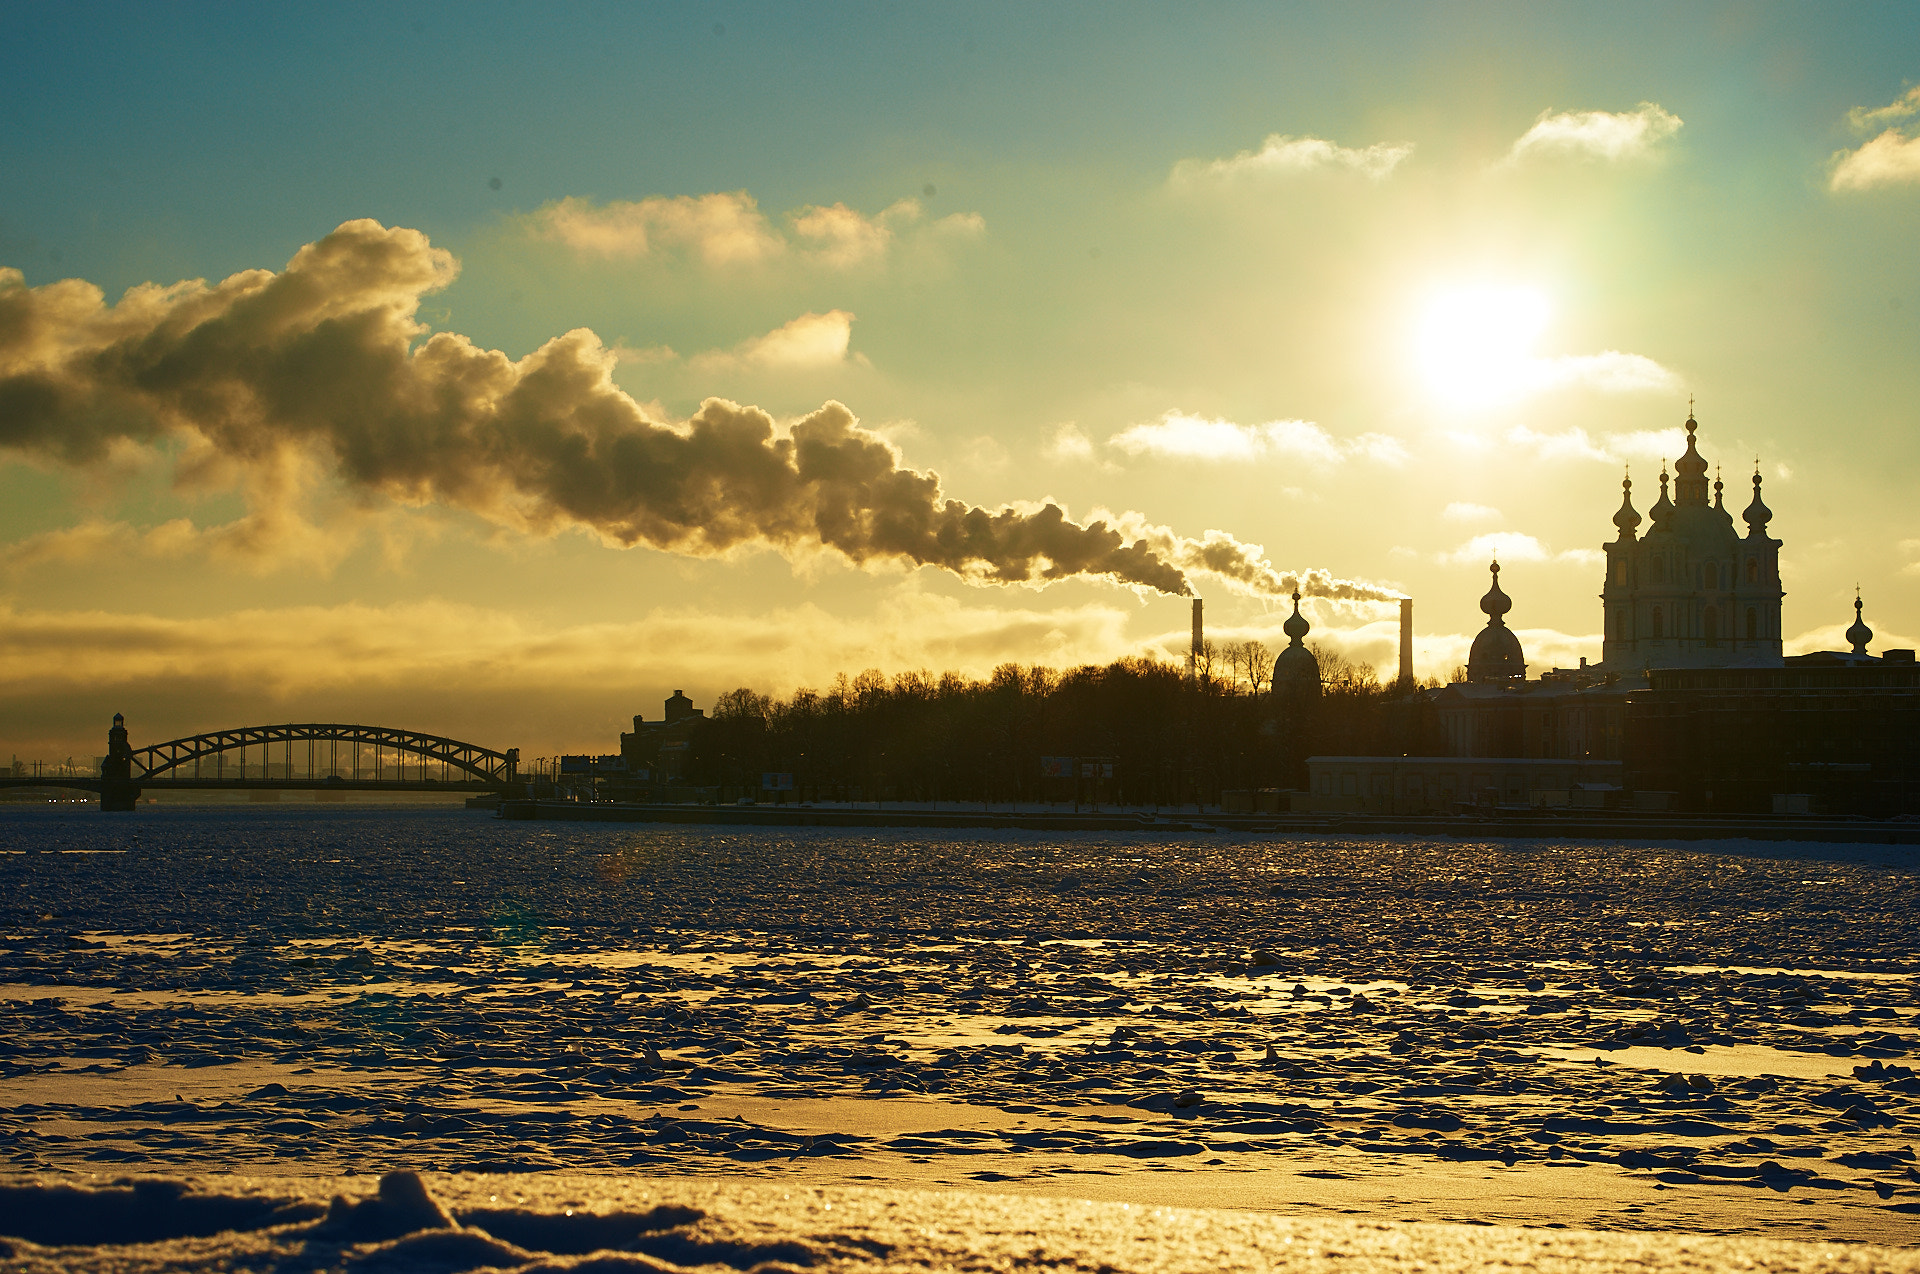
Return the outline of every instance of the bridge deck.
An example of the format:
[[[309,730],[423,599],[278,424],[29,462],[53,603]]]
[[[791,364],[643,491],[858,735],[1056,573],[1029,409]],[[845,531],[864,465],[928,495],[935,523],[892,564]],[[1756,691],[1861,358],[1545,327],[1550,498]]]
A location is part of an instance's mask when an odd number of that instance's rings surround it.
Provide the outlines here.
[[[179,790],[248,790],[385,791],[440,792],[464,794],[500,791],[504,785],[475,779],[440,781],[436,780],[378,780],[230,779],[190,778],[137,780],[132,785],[144,792]],[[99,791],[103,784],[99,777],[21,777],[0,775],[0,788],[63,788]]]

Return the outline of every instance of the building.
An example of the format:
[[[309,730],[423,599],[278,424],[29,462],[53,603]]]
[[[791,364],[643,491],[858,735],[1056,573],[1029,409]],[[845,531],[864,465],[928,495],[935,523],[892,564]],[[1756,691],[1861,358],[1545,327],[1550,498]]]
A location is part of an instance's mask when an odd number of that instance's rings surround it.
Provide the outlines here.
[[[1784,668],[1654,669],[1648,687],[1632,695],[1627,720],[1628,783],[1637,791],[1669,791],[1673,808],[1700,812],[1846,814],[1883,817],[1920,813],[1920,670],[1911,651],[1888,651],[1879,659],[1849,660],[1824,653],[1790,659]]]
[[[1301,595],[1297,587],[1292,595],[1293,613],[1283,622],[1282,629],[1289,639],[1289,645],[1276,654],[1270,676],[1271,692],[1278,698],[1296,701],[1309,701],[1318,697],[1322,689],[1318,660],[1302,641],[1310,630],[1310,624],[1300,612]]]
[[[633,731],[620,734],[620,752],[633,785],[648,784],[655,788],[683,785],[686,781],[688,761],[694,735],[706,722],[704,710],[693,707],[691,700],[677,688],[665,703],[662,721],[648,723],[637,713],[633,718]]]
[[[1716,478],[1708,502],[1707,461],[1696,448],[1697,423],[1690,412],[1686,422],[1687,450],[1675,464],[1674,498],[1668,499],[1668,476],[1663,463],[1659,499],[1650,510],[1651,525],[1644,537],[1636,533],[1642,519],[1632,505],[1630,477],[1623,481],[1623,502],[1613,518],[1619,536],[1605,545],[1607,572],[1603,587],[1603,668],[1617,672],[1686,667],[1780,667],[1782,662],[1779,551],[1782,543],[1767,534],[1772,515],[1762,498],[1760,472],[1753,473],[1753,497],[1742,515],[1748,531],[1739,536],[1724,505],[1724,485]]]
[[[1625,772],[1621,762],[1572,759],[1314,756],[1308,760],[1309,784],[1306,798],[1294,800],[1294,810],[1317,813],[1432,814],[1501,807],[1536,806],[1603,808],[1619,804]]]
[[[1920,813],[1920,673],[1911,650],[1869,654],[1872,635],[1857,597],[1849,651],[1782,656],[1780,541],[1772,538],[1757,471],[1740,535],[1724,506],[1723,484],[1708,485],[1692,412],[1670,499],[1666,472],[1644,537],[1627,479],[1603,582],[1603,659],[1527,679],[1524,649],[1505,619],[1514,608],[1492,564],[1493,584],[1480,602],[1488,622],[1473,642],[1464,680],[1430,693],[1449,756],[1500,763],[1500,803],[1513,804],[1515,782],[1559,784],[1558,774],[1510,767],[1515,762],[1573,761],[1621,764],[1621,781],[1640,807],[1736,813]],[[1313,782],[1379,784],[1404,806],[1415,770],[1388,779],[1333,767],[1351,758],[1312,758]],[[1418,800],[1441,777],[1418,775]],[[1456,794],[1482,790],[1470,776]]]
[[[1479,605],[1489,620],[1472,644],[1465,680],[1429,693],[1449,754],[1456,757],[1615,761],[1621,758],[1627,693],[1644,682],[1644,677],[1624,677],[1584,663],[1572,670],[1551,670],[1531,682],[1525,677],[1526,659],[1519,637],[1504,621],[1514,604],[1499,584],[1498,561],[1491,564],[1492,584]]]

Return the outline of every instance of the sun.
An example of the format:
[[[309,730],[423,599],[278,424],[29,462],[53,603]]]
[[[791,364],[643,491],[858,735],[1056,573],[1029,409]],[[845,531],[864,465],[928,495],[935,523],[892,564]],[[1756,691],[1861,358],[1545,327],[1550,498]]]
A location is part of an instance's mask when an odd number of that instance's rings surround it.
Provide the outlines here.
[[[1521,285],[1475,284],[1445,287],[1430,293],[1421,312],[1415,339],[1415,355],[1419,372],[1429,392],[1444,406],[1458,410],[1493,407],[1524,397],[1534,386],[1538,362],[1534,351],[1552,313],[1547,296],[1538,288]]]

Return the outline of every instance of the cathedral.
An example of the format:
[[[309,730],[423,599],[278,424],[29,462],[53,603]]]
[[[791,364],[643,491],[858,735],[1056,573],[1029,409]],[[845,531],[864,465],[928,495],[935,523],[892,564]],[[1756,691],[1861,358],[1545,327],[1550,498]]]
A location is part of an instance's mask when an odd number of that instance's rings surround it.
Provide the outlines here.
[[[1782,665],[1780,542],[1767,534],[1772,515],[1761,496],[1761,474],[1754,472],[1752,499],[1741,515],[1747,531],[1741,536],[1724,505],[1724,485],[1716,476],[1709,501],[1706,462],[1697,449],[1697,422],[1689,412],[1686,451],[1676,463],[1672,499],[1664,463],[1660,477],[1660,497],[1649,510],[1650,525],[1644,537],[1637,533],[1643,521],[1633,505],[1631,479],[1624,480],[1622,505],[1612,518],[1619,536],[1605,546],[1607,570],[1603,593],[1603,669],[1626,673],[1654,667],[1778,667]]]
[[[1495,786],[1498,804],[1541,803],[1539,782],[1559,783],[1545,797],[1578,805],[1582,797],[1646,809],[1920,812],[1920,672],[1912,650],[1867,651],[1873,636],[1856,597],[1847,650],[1784,655],[1780,555],[1758,471],[1738,529],[1696,440],[1698,424],[1689,411],[1686,448],[1643,520],[1627,478],[1604,559],[1601,662],[1545,671],[1529,680],[1522,640],[1507,621],[1517,604],[1500,585],[1498,562],[1480,605],[1487,622],[1472,644],[1463,680],[1426,694],[1447,757],[1493,763],[1495,771],[1465,770],[1456,784],[1439,762],[1407,757],[1364,779],[1400,808],[1436,808],[1435,791],[1484,804]]]
[[[1755,468],[1752,497],[1740,516],[1746,531],[1741,535],[1725,505],[1723,481],[1707,482],[1708,461],[1699,453],[1696,421],[1691,411],[1685,423],[1687,444],[1670,477],[1663,462],[1659,497],[1644,520],[1633,505],[1631,476],[1623,481],[1623,499],[1612,520],[1618,535],[1605,545],[1606,573],[1602,589],[1602,660],[1547,672],[1529,684],[1523,645],[1505,620],[1515,603],[1500,587],[1498,561],[1491,563],[1492,585],[1479,604],[1488,621],[1471,646],[1465,684],[1519,692],[1531,689],[1645,688],[1650,671],[1685,669],[1777,669],[1789,666],[1912,662],[1911,651],[1886,651],[1878,659],[1866,651],[1872,635],[1856,598],[1854,622],[1844,633],[1852,650],[1783,656],[1780,542],[1768,533],[1773,514],[1763,500],[1761,475]]]

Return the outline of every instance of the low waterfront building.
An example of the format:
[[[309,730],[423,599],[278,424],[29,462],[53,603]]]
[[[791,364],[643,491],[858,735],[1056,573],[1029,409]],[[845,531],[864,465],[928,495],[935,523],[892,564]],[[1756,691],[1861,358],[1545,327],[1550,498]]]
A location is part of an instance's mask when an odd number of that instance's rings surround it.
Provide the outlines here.
[[[1620,804],[1626,769],[1620,761],[1499,757],[1400,757],[1316,756],[1308,758],[1309,791],[1294,801],[1295,811],[1316,813],[1435,814],[1502,807],[1535,806],[1605,808]]]

